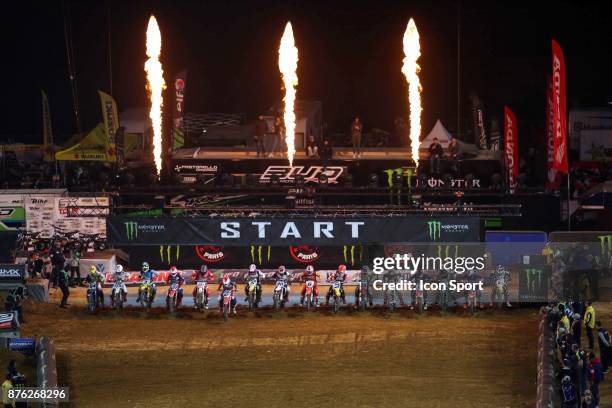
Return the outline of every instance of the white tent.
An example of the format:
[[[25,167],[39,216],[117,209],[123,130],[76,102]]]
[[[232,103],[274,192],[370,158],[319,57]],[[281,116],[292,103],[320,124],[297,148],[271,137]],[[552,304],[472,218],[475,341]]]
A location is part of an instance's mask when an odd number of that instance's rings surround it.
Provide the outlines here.
[[[427,136],[421,141],[420,145],[419,150],[427,151],[432,142],[434,138],[437,138],[439,142],[445,150],[448,148],[448,145],[453,136],[448,131],[444,126],[439,119],[438,119],[434,126]]]

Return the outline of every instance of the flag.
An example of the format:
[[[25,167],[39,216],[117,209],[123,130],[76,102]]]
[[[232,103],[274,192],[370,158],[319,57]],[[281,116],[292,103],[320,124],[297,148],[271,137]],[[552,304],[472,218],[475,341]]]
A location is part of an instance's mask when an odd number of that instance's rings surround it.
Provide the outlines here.
[[[559,44],[553,38],[552,43],[552,77],[553,99],[554,121],[554,168],[559,171],[564,173],[568,173],[567,144],[567,127],[566,104],[566,93],[565,64],[563,52]]]
[[[483,103],[479,97],[475,92],[472,92],[470,96],[472,102],[473,120],[475,140],[476,143],[481,150],[488,150],[488,140],[485,129],[485,123]]]
[[[116,133],[119,127],[119,121],[116,102],[114,100],[111,96],[99,90],[98,92],[100,96],[103,120],[108,140],[108,156],[111,162],[117,162],[117,155]]]
[[[505,156],[506,158],[508,186],[513,191],[517,183],[519,169],[518,166],[518,129],[516,117],[513,111],[505,105],[504,110],[504,136]]]
[[[172,138],[172,150],[175,151],[184,146],[184,132],[183,128],[184,112],[184,100],[187,70],[182,70],[176,75],[174,83],[174,102],[173,115]]]
[[[52,126],[51,117],[48,99],[45,91],[41,89],[42,101],[42,115],[43,133],[44,161],[49,162],[55,161],[54,143],[53,141]]]
[[[551,78],[547,76],[547,90],[546,113],[546,136],[547,158],[547,180],[544,188],[548,191],[558,190],[560,187],[560,179],[558,171],[554,166],[554,113],[553,100],[554,96]]]

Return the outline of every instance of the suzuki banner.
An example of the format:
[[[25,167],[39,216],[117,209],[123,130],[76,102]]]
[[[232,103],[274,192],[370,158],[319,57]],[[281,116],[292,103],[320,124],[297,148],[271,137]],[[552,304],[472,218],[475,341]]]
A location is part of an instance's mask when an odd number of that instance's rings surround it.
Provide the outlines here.
[[[519,170],[518,155],[518,127],[516,117],[513,111],[505,105],[504,110],[504,138],[507,172],[507,179],[509,188],[513,191],[517,184]]]
[[[566,101],[566,89],[565,64],[563,52],[559,44],[553,38],[552,43],[552,76],[553,98],[554,122],[554,168],[561,172],[568,173],[567,142],[567,124]]]
[[[109,243],[116,246],[135,245],[215,245],[238,246],[261,245],[283,246],[292,245],[345,245],[392,242],[479,242],[481,237],[480,230],[481,221],[479,217],[427,217],[423,216],[385,217],[287,218],[232,218],[128,217],[116,216],[107,218],[107,234]]]

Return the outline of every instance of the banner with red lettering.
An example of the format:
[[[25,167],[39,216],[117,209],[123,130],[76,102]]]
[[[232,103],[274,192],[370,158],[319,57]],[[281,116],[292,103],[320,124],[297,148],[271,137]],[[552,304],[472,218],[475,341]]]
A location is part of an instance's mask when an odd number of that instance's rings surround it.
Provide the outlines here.
[[[558,190],[560,187],[560,175],[554,165],[554,115],[553,100],[554,96],[553,92],[552,81],[550,77],[547,77],[547,89],[546,112],[546,137],[547,159],[547,180],[544,188],[548,191]]]
[[[554,121],[554,168],[561,172],[568,173],[567,145],[567,126],[566,103],[566,93],[565,64],[563,52],[559,44],[553,38],[552,43],[552,77],[553,99]]]
[[[519,168],[518,165],[518,142],[517,138],[518,134],[518,129],[516,117],[513,111],[505,105],[504,110],[504,141],[506,162],[506,166],[508,185],[511,190],[514,190],[517,184]]]

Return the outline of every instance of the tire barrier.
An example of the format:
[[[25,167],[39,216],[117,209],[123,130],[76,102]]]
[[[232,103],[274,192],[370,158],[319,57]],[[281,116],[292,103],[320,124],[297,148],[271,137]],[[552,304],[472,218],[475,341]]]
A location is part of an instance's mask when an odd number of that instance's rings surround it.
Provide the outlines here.
[[[42,337],[37,341],[36,348],[37,372],[37,387],[42,388],[49,388],[58,387],[58,382],[56,360],[55,349],[53,341],[46,337]],[[59,407],[59,402],[46,402],[44,403],[40,403],[39,407],[44,408],[52,408]]]
[[[548,320],[547,312],[543,307],[541,314],[539,325],[537,369],[536,408],[554,408],[554,404],[556,388],[555,367],[555,339]]]

